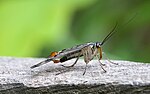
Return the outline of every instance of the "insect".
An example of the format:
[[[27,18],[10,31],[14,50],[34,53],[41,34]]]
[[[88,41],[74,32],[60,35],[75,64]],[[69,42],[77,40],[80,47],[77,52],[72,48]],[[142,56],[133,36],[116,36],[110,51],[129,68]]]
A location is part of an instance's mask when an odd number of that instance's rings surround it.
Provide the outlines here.
[[[83,56],[84,58],[84,60],[86,64],[85,69],[83,73],[83,75],[84,75],[86,71],[87,65],[94,57],[97,57],[101,67],[104,71],[105,73],[106,71],[103,67],[104,63],[103,65],[100,61],[102,58],[102,45],[114,34],[116,30],[115,30],[117,26],[117,22],[116,24],[109,34],[104,38],[102,42],[98,42],[94,43],[92,42],[79,45],[75,46],[71,48],[65,49],[61,51],[57,52],[52,52],[49,57],[49,58],[35,65],[31,66],[31,68],[33,68],[38,67],[51,61],[53,61],[55,63],[61,63],[71,59],[76,58],[75,62],[71,65],[69,66],[67,66],[61,65],[68,68],[71,67],[72,67],[76,64],[79,59],[79,58]],[[109,61],[112,63],[114,62]],[[114,64],[116,64],[115,62]]]

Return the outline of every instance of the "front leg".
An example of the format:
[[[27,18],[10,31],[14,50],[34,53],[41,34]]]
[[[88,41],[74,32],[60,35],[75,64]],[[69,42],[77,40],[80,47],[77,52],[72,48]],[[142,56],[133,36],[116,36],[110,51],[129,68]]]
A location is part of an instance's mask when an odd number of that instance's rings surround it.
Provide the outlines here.
[[[105,57],[107,61],[113,64],[118,65],[118,63],[113,62],[107,58],[106,54],[103,52],[102,53]]]
[[[101,67],[104,71],[104,72],[108,72],[102,67],[106,64],[103,65],[100,60],[98,56],[96,54],[96,58],[97,57]]]

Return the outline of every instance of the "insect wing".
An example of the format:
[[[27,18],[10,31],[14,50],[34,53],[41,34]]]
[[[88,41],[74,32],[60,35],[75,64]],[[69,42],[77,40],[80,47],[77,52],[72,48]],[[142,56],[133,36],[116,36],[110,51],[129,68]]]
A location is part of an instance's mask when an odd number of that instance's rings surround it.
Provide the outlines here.
[[[71,48],[65,49],[59,52],[59,54],[55,57],[57,58],[61,58],[61,57],[69,54],[80,50],[87,46],[92,45],[94,44],[92,43],[85,43],[87,44],[83,44],[75,46]]]
[[[87,44],[83,44],[75,46],[71,48],[65,49],[61,51],[59,51],[59,52],[56,56],[52,57],[49,58],[35,65],[31,66],[31,68],[35,68],[47,63],[53,60],[59,59],[62,58],[62,57],[74,52],[78,51],[82,49],[87,46],[92,45],[94,44],[92,43],[85,43]]]
[[[35,68],[47,63],[55,59],[55,57],[52,57],[47,59],[43,61],[42,61],[39,63],[30,67],[31,68]]]

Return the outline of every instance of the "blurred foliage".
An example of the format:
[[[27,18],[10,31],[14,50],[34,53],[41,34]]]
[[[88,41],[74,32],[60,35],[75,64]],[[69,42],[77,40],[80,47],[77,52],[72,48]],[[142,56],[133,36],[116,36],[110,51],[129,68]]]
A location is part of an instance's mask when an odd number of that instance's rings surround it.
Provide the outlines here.
[[[103,46],[103,50],[109,58],[114,59],[132,60],[133,61],[149,62],[150,60],[149,56],[150,50],[150,0],[133,0],[135,1],[127,0],[83,0],[43,0],[45,1],[37,0],[2,0],[0,3],[0,55],[3,56],[31,57],[46,57],[53,51],[57,51],[74,46],[80,44],[88,42],[92,42],[101,41],[110,31],[114,26],[116,22],[120,23],[117,29],[118,32]],[[130,22],[128,24],[124,24],[131,19],[136,14],[137,14],[135,18]]]

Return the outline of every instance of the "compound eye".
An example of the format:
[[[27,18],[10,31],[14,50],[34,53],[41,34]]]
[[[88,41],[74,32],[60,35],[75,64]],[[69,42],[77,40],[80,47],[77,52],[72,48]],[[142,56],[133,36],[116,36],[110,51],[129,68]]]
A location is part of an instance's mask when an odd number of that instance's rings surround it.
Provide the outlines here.
[[[52,52],[49,57],[53,57],[57,56],[58,52]]]
[[[96,47],[100,47],[100,44],[98,43],[96,43]]]

